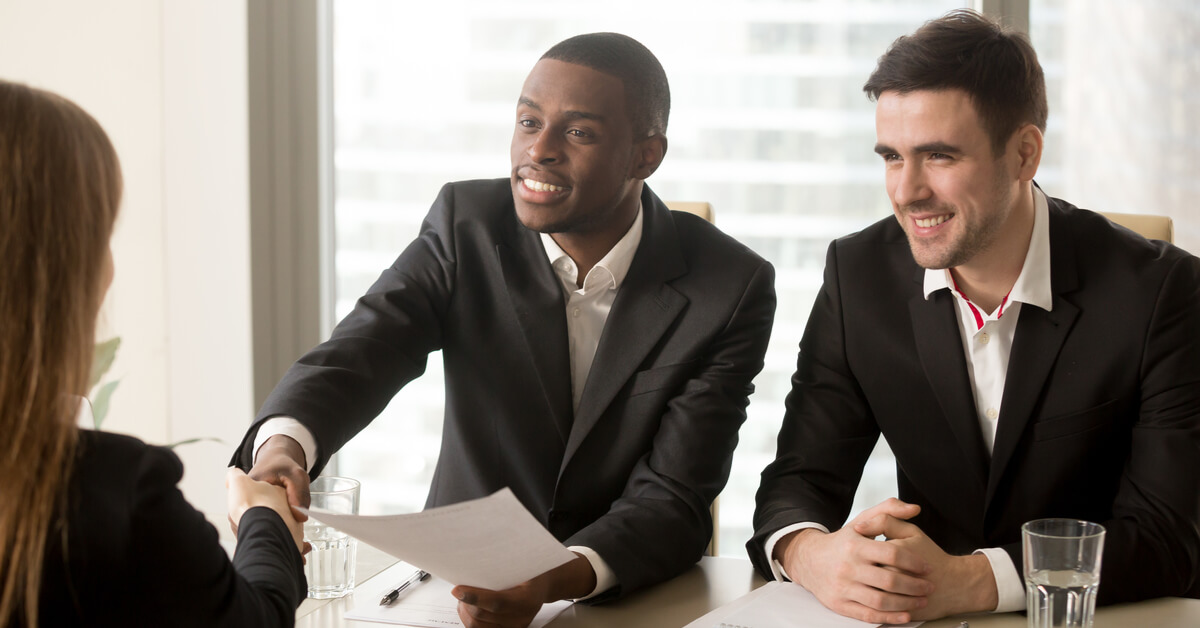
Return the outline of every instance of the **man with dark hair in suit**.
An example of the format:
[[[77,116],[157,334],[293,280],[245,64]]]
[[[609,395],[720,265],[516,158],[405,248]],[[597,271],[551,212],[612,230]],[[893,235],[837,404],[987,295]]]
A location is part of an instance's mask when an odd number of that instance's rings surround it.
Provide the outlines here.
[[[1042,153],[1047,111],[1043,73],[1027,39],[965,9],[951,13],[894,42],[864,87],[876,107],[877,143],[895,216],[830,244],[823,283],[804,334],[775,461],[763,471],[749,552],[764,577],[794,580],[836,612],[875,623],[898,623],[959,613],[1024,609],[1020,525],[1045,516],[1095,520],[1107,528],[1099,603],[1197,594],[1200,548],[1200,260],[1169,244],[1145,239],[1093,213],[1047,196],[1033,182]],[[875,506],[844,525],[863,467],[881,432],[896,455],[900,497]]]
[[[662,67],[646,47],[622,34],[602,33],[569,38],[547,52],[528,75],[517,104],[510,179],[448,183],[435,201],[417,238],[382,275],[325,342],[297,361],[269,397],[233,459],[253,476],[283,484],[294,503],[307,503],[307,485],[338,449],[381,411],[399,388],[422,373],[429,352],[443,351],[447,400],[442,447],[427,501],[429,508],[484,496],[507,486],[548,530],[580,556],[506,592],[456,587],[460,616],[468,626],[526,626],[544,602],[567,598],[606,599],[672,577],[699,560],[713,531],[709,507],[726,482],[754,376],[761,370],[775,308],[772,266],[697,216],[670,212],[642,182],[658,168],[667,149],[668,85]]]

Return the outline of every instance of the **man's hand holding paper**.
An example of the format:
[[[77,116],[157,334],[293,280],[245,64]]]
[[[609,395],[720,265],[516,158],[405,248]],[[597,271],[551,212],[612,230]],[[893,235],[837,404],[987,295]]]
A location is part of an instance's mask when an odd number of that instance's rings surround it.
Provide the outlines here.
[[[576,554],[576,558],[509,589],[496,591],[463,585],[456,586],[451,593],[459,600],[458,614],[466,628],[481,628],[497,626],[522,628],[529,625],[544,604],[558,600],[584,597],[595,588],[596,577],[590,563],[584,556]]]
[[[487,497],[410,514],[379,516],[342,515],[316,510],[301,509],[308,515],[383,551],[452,583],[496,591],[509,589],[577,558],[576,554],[563,547],[520,503],[508,488]]]

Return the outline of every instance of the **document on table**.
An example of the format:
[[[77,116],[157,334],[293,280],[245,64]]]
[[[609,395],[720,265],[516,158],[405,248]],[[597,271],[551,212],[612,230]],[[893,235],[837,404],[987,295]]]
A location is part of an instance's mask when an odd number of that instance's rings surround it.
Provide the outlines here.
[[[357,586],[353,594],[354,606],[345,615],[346,619],[370,621],[422,627],[444,628],[448,626],[463,626],[457,614],[457,601],[450,593],[453,585],[439,578],[434,577],[407,588],[396,602],[389,606],[379,606],[379,599],[416,571],[416,567],[401,561],[364,583]],[[544,605],[531,624],[530,628],[539,628],[546,625],[572,604],[568,600]]]
[[[880,625],[860,621],[840,615],[822,605],[809,591],[794,583],[774,581],[766,584],[729,603],[714,610],[689,624],[684,628],[874,628]],[[914,628],[924,622],[912,622],[901,625],[901,628]]]
[[[575,558],[575,554],[564,547],[524,508],[509,489],[505,488],[487,497],[410,514],[378,516],[343,515],[319,510],[300,509],[311,517],[451,583],[495,590],[507,589]]]

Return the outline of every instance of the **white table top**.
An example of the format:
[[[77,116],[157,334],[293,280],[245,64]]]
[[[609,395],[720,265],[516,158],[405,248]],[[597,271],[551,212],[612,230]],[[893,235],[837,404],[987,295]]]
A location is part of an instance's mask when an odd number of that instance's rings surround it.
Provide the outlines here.
[[[764,583],[746,559],[704,557],[697,566],[669,581],[631,595],[617,602],[598,606],[576,605],[569,608],[550,624],[550,628],[666,628],[682,626],[712,610],[737,598]],[[1166,598],[1134,604],[1097,608],[1095,628],[1116,628],[1150,626],[1157,628],[1194,628],[1200,625],[1200,600],[1180,598]],[[348,599],[305,600],[297,611],[297,628],[338,628],[380,626],[384,624],[347,620],[343,616],[349,606]],[[949,618],[925,623],[922,628],[957,628],[960,621],[967,620],[972,628],[1021,628],[1027,625],[1025,616],[1018,613],[982,614]],[[381,572],[396,561],[391,557],[369,546],[359,544],[357,580],[362,583]]]

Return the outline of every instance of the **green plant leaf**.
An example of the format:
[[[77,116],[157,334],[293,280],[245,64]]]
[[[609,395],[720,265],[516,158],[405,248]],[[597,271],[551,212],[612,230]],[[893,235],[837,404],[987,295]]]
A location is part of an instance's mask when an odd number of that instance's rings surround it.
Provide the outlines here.
[[[198,437],[183,440],[165,445],[166,448],[173,449],[179,446],[190,444],[202,441],[209,441],[219,443],[223,445],[226,444],[221,439],[213,437]]]
[[[117,351],[122,339],[118,336],[102,342],[96,343],[94,350],[93,360],[90,377],[89,390],[95,387],[111,367],[115,359]]]
[[[119,381],[113,381],[107,383],[99,388],[92,400],[93,421],[95,429],[99,430],[108,412],[110,399],[113,392],[119,383]]]

